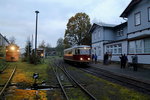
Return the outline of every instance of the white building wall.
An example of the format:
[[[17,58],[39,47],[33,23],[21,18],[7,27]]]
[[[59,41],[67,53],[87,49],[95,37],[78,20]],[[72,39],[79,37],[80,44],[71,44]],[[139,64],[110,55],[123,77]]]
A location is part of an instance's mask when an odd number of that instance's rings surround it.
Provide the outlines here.
[[[130,34],[128,35],[128,39],[134,38],[142,36],[146,36],[150,35],[150,30],[144,30],[142,31],[136,32],[132,34]]]
[[[104,59],[103,58],[103,42],[100,42],[92,44],[92,54],[96,54],[97,55],[97,59],[100,60]]]
[[[143,64],[150,64],[150,55],[137,55],[138,57],[138,63]],[[128,61],[131,62],[132,62],[132,56],[134,55],[128,55]]]

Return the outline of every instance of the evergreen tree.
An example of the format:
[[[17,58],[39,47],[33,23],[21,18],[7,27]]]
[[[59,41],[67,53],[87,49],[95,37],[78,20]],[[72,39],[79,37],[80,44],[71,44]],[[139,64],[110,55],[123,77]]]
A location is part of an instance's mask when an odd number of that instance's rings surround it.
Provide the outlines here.
[[[25,48],[25,53],[24,54],[26,62],[27,61],[29,61],[31,57],[31,50],[32,52],[31,45],[31,41],[27,40],[27,42]]]
[[[60,37],[57,41],[56,51],[58,52],[61,57],[63,54],[64,46],[64,42],[63,44],[64,40],[61,38]]]

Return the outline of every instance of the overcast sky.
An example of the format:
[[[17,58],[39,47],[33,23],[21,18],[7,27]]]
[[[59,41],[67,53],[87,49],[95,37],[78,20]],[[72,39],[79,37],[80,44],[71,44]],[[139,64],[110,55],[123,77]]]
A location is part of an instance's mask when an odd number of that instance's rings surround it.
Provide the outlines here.
[[[103,22],[111,24],[119,24],[125,21],[121,18],[119,18],[120,15],[124,10],[130,2],[132,0],[0,0],[0,33],[8,38],[8,39],[13,36],[16,38],[16,42],[19,46],[24,47],[26,43],[28,37],[32,37],[32,33],[34,36],[35,32],[35,10],[39,10],[38,29],[38,42],[39,44],[43,40],[47,43],[51,44],[51,46],[55,47],[57,42],[58,38],[63,37],[65,32],[66,26],[67,23],[69,18],[79,12],[84,12],[90,16],[91,22],[92,23],[96,21],[99,22]]]

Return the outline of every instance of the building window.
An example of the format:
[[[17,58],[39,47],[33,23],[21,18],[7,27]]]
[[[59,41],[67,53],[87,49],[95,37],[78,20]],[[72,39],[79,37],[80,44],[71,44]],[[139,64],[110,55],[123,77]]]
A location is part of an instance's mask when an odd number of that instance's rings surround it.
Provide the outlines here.
[[[120,30],[120,35],[123,36],[123,29]]]
[[[118,30],[117,32],[117,36],[120,36],[120,31]]]
[[[122,52],[122,47],[120,43],[118,46],[118,53],[121,54]]]
[[[139,40],[129,42],[129,54],[145,54],[143,53],[148,54],[150,53],[150,38],[145,39]]]
[[[115,46],[114,44],[114,54],[117,54],[117,49],[118,49],[116,44]]]
[[[122,28],[117,31],[117,36],[123,36],[123,29]]]
[[[139,12],[135,14],[135,24],[136,26],[141,24],[141,13]]]
[[[138,40],[135,42],[136,46],[136,52],[137,54],[142,53],[142,40]]]
[[[150,37],[149,39],[145,39],[144,42],[144,53],[150,53]]]
[[[122,48],[121,44],[114,44],[116,45],[112,45],[106,46],[106,50],[108,53],[117,54],[121,54],[122,52]]]
[[[150,6],[148,9],[148,20],[150,23]]]
[[[112,54],[113,52],[113,46],[111,44],[109,52],[110,51]]]
[[[98,47],[98,56],[101,56],[101,47]]]
[[[135,52],[135,41],[131,41],[130,43],[129,41],[129,52],[130,54],[134,54]]]

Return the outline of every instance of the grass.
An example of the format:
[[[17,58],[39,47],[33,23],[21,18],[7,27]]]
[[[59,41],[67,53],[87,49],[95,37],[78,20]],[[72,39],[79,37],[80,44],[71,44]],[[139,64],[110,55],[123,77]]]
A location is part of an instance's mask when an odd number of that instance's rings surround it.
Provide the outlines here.
[[[33,75],[35,73],[39,73],[38,83],[39,82],[41,82],[46,79],[47,76],[48,78],[47,71],[48,65],[46,64],[39,64],[37,65],[29,64],[25,62],[18,62],[11,64],[13,65],[17,65],[17,69],[16,74],[13,79],[12,82],[16,83],[20,82],[33,83],[34,82]]]
[[[73,67],[68,67],[72,75],[74,75],[75,78],[79,80],[79,82],[85,84],[87,89],[92,92],[93,95],[99,100],[150,100],[150,96],[148,95],[143,94],[119,85],[102,79],[86,73]],[[41,83],[43,80],[50,81],[49,83],[52,85],[57,85],[57,82],[55,78],[52,70],[48,65],[49,63],[53,63],[53,60],[56,59],[61,59],[61,57],[51,57],[49,58],[44,60],[45,63],[37,65],[27,64],[29,63],[23,62],[19,62],[11,63],[12,66],[17,65],[17,70],[15,75],[12,81],[14,83],[18,83],[24,86],[24,87],[28,87],[31,86],[34,81],[34,80],[32,77],[34,72],[35,73],[39,73],[39,76],[38,83]],[[36,90],[28,90],[18,89],[16,88],[14,93],[10,94],[6,96],[6,100],[34,100],[38,98],[38,100],[48,100],[46,99],[55,100],[63,100],[63,95],[62,97],[61,91],[58,91],[59,89],[48,91],[42,90],[38,90],[38,92],[36,96]],[[71,89],[67,89],[67,92],[69,92],[69,97],[72,97],[71,100],[87,100],[87,98],[82,95],[78,90],[70,88]],[[8,74],[12,67],[8,67],[10,68],[6,70]],[[0,77],[1,79],[1,74]]]
[[[16,89],[14,95],[13,93],[13,97],[12,95],[8,95],[6,99],[7,100],[47,100],[46,95],[46,91],[42,91],[30,90],[26,90]]]
[[[0,71],[1,71],[6,67],[7,67],[9,63],[2,59],[0,59]]]
[[[8,95],[6,96],[6,100],[34,100],[38,98],[38,100],[47,100],[47,94],[45,90],[37,90],[38,94],[36,96],[36,91],[34,90],[23,90],[26,88],[30,88],[30,86],[34,83],[33,74],[35,73],[39,73],[39,77],[37,81],[37,83],[41,83],[44,79],[45,81],[48,76],[47,72],[48,64],[46,63],[35,65],[24,62],[18,61],[20,62],[13,62],[9,65],[14,66],[18,65],[17,66],[17,69],[15,74],[12,80],[12,83],[16,83],[22,86],[18,88],[20,89],[15,89],[15,92],[11,94],[13,95]],[[10,88],[9,92],[11,90]]]
[[[150,100],[150,96],[142,93],[140,93],[131,89],[125,87],[108,81],[97,77],[90,74],[84,72],[73,67],[69,67],[70,73],[81,83],[86,83],[87,86],[85,87],[90,91],[91,91],[92,94],[99,100]]]

